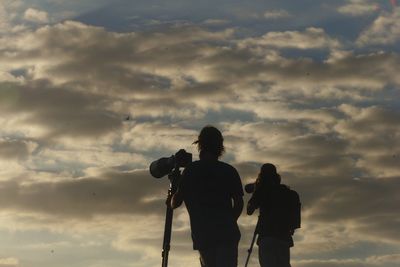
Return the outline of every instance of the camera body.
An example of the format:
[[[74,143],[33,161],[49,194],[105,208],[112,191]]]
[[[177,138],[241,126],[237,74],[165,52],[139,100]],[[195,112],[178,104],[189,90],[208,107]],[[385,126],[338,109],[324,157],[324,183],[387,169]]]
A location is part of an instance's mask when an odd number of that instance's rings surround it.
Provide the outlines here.
[[[183,149],[180,149],[180,150],[170,157],[164,157],[157,160],[151,163],[150,167],[150,171],[151,175],[155,178],[161,178],[166,175],[171,173],[174,168],[186,167],[186,166],[192,162],[192,154],[187,152]]]
[[[249,192],[249,194],[254,192],[256,187],[256,183],[254,182],[255,183],[250,183],[245,185],[245,190],[248,194]]]

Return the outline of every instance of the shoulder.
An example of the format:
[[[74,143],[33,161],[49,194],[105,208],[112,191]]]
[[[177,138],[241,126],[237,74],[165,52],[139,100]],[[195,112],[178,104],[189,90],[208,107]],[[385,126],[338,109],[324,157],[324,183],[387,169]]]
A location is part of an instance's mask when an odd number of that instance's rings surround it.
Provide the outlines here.
[[[297,192],[287,185],[283,184],[278,185],[280,186],[281,190],[286,190],[284,191],[291,192],[293,194],[297,194]]]
[[[234,173],[238,173],[236,169],[237,168],[235,168],[231,165],[227,163],[222,161],[218,161],[218,166],[222,169],[226,171]]]
[[[231,165],[227,163],[219,161],[219,165],[220,173],[224,180],[227,182],[241,187],[242,185],[240,176],[237,170]]]
[[[192,172],[191,171],[196,169],[199,168],[200,164],[200,161],[194,161],[190,163],[185,167],[185,168],[183,172],[186,173]]]
[[[281,190],[285,192],[289,197],[295,199],[299,199],[299,195],[296,191],[292,189],[288,186],[283,184],[282,183],[280,187],[281,189]]]
[[[195,160],[197,161],[192,161],[192,162],[188,164],[187,168],[194,168],[199,166],[200,164],[201,166],[201,161],[199,160]]]

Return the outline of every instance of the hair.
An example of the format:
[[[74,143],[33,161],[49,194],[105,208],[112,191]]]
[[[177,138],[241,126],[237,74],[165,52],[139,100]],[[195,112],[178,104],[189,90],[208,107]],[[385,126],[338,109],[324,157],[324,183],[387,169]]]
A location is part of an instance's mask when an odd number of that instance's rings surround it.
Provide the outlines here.
[[[267,163],[262,165],[259,175],[259,178],[262,183],[268,185],[279,185],[281,182],[281,176],[277,173],[275,165],[274,165],[270,163]]]
[[[198,151],[201,153],[204,152],[208,152],[213,154],[219,157],[224,153],[225,149],[223,143],[223,137],[221,133],[216,127],[210,125],[206,125],[201,131],[198,137],[198,138],[199,139],[192,144],[197,144]]]

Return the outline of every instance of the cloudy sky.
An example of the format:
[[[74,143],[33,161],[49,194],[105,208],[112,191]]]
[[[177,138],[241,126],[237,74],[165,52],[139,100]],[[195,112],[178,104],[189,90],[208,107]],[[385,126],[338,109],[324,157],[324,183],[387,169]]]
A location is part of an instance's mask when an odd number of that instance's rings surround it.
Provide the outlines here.
[[[271,162],[277,165],[284,182],[299,192],[303,205],[302,228],[296,233],[292,261],[294,267],[394,267],[400,265],[400,26],[400,8],[395,0],[279,0],[267,1],[215,0],[211,1],[171,0],[92,0],[78,1],[56,0],[0,0],[0,267],[160,267],[167,179],[152,179],[148,171],[149,163],[155,159],[171,155],[182,147],[198,156],[193,143],[203,125],[211,124],[220,128],[225,136],[226,152],[223,159],[237,168],[244,184],[254,179],[262,163]],[[184,208],[175,211],[170,266],[199,266],[198,256],[191,248],[190,229]],[[240,266],[244,263],[256,219],[243,214],[239,221],[242,234],[239,257]],[[255,250],[250,266],[258,266]]]

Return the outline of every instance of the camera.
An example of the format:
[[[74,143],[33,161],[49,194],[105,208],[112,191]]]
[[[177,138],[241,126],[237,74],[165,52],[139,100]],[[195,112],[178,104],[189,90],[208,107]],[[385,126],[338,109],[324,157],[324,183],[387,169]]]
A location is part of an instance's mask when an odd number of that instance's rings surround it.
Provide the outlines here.
[[[248,183],[250,184],[246,184],[245,187],[245,191],[248,193],[253,193],[255,191],[256,183]]]
[[[173,169],[176,168],[185,167],[192,162],[192,154],[187,152],[183,149],[180,149],[180,150],[170,157],[164,157],[152,162],[150,166],[150,171],[151,175],[155,178],[161,178],[166,175],[172,172]]]

